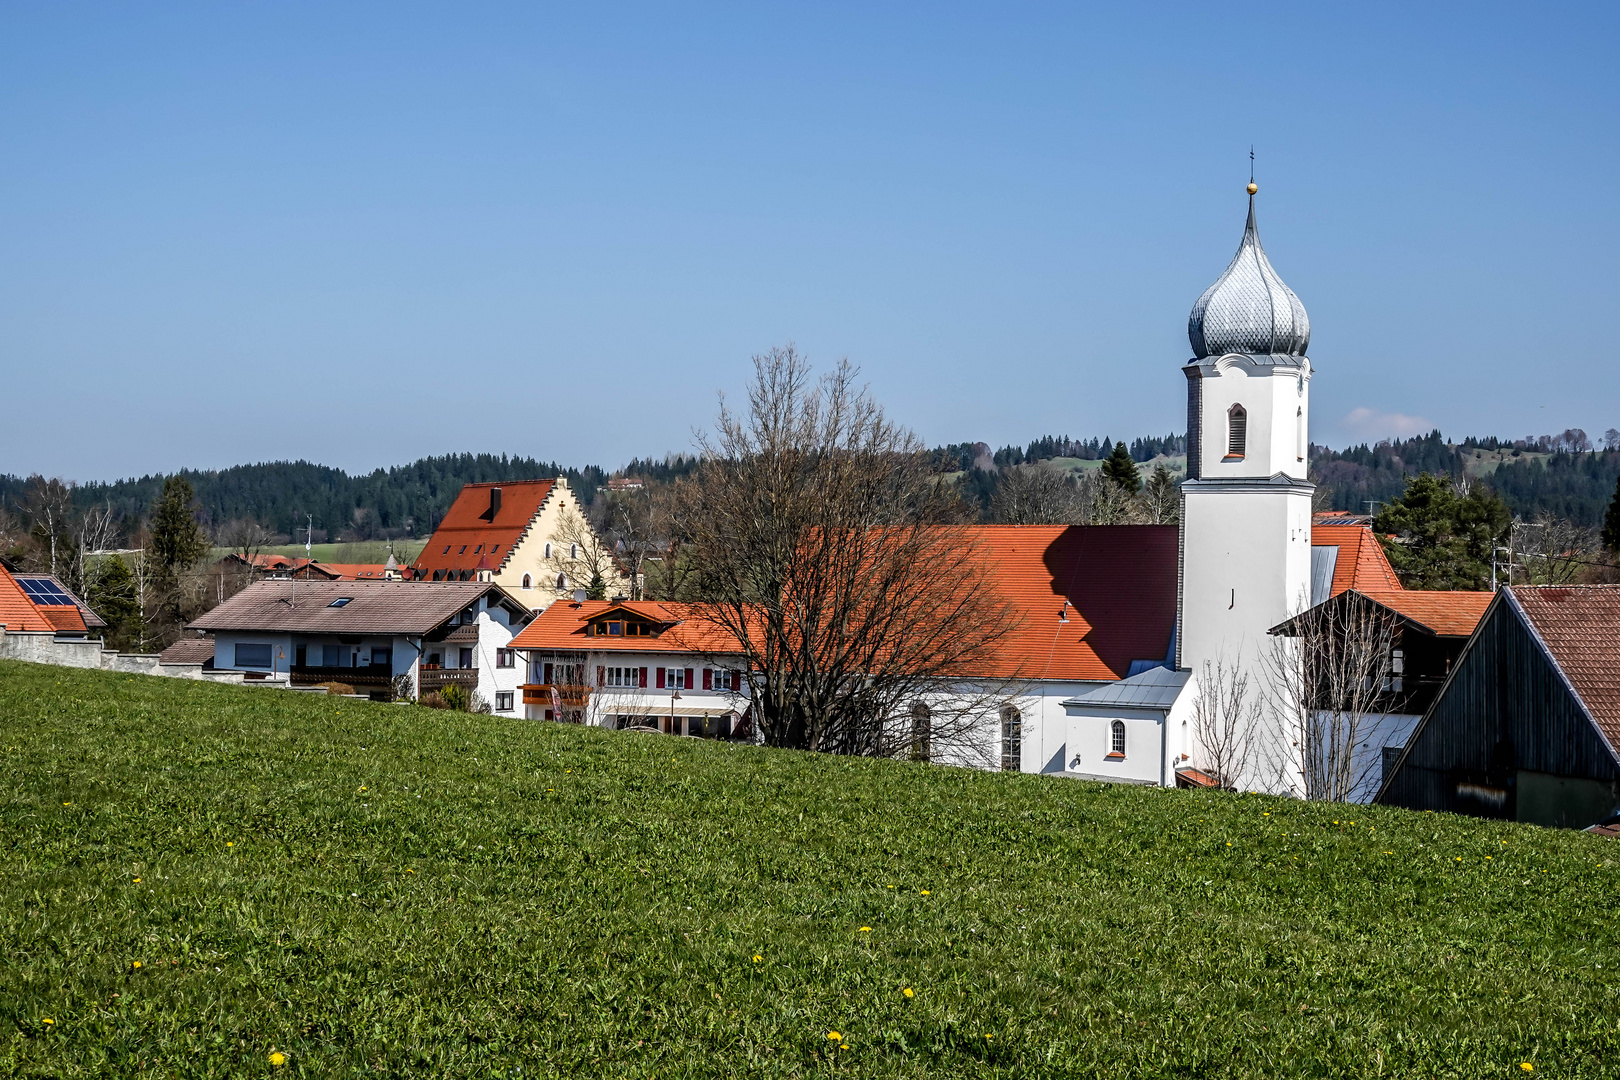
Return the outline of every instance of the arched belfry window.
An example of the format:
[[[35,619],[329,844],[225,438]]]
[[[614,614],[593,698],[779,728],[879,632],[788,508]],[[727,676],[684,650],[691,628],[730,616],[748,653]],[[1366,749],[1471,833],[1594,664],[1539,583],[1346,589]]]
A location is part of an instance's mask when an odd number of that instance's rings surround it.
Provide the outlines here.
[[[1245,409],[1240,405],[1234,404],[1228,412],[1228,457],[1241,458],[1245,456],[1246,448],[1246,429],[1247,417]]]

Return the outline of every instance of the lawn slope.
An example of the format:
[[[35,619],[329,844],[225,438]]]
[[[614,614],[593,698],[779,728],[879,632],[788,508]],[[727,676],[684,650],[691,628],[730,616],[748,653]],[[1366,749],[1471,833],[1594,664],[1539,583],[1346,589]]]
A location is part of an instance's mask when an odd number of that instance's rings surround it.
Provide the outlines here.
[[[0,661],[0,1074],[32,1076],[818,1076],[1526,1076],[1620,1075],[1615,846],[1588,836],[1390,810],[1307,805],[1255,796],[1160,791],[809,755]]]

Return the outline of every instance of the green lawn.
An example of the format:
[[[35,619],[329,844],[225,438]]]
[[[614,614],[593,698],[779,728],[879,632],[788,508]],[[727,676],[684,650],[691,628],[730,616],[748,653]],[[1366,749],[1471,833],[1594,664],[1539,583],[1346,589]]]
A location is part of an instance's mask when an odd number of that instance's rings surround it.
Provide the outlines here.
[[[1620,1075],[1616,847],[1585,835],[1387,810],[1300,804],[1257,796],[1172,792],[814,756],[333,699],[0,661],[0,1011],[0,1075],[43,1076],[1020,1076],[1511,1076],[1588,1077]]]
[[[313,544],[310,550],[310,556],[321,563],[385,563],[389,553],[389,543],[385,541],[361,541],[357,542]],[[426,543],[426,539],[401,539],[392,542],[393,555],[402,566],[413,563]],[[263,554],[277,554],[292,558],[304,558],[306,553],[303,543],[260,548]],[[213,548],[210,557],[217,560],[231,553],[234,549],[226,546]]]

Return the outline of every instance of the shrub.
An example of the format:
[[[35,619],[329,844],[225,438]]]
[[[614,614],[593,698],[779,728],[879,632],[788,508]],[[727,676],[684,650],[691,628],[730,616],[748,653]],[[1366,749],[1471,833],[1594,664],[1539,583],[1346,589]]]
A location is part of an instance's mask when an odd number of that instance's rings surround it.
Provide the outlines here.
[[[355,695],[356,691],[353,686],[339,682],[326,682],[318,685],[325,689],[329,695]]]
[[[440,691],[430,691],[420,696],[417,703],[428,708],[439,709],[447,709],[451,708]]]
[[[443,708],[459,711],[469,711],[471,696],[467,690],[457,685],[447,685],[438,693],[444,703]]]

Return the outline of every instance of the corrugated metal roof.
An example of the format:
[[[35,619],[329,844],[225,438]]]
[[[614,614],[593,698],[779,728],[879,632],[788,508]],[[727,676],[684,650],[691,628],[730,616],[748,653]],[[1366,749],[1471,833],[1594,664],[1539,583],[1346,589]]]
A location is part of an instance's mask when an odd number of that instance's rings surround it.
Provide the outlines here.
[[[499,586],[490,583],[458,582],[274,580],[257,582],[189,624],[191,629],[354,634],[421,634],[429,632],[491,592],[499,594],[512,611],[527,613],[527,608]],[[347,596],[351,601],[340,607],[331,607],[332,602]]]
[[[1167,709],[1173,705],[1191,677],[1191,671],[1178,671],[1158,666],[1126,679],[1085,692],[1061,703],[1066,706],[1142,708]]]

